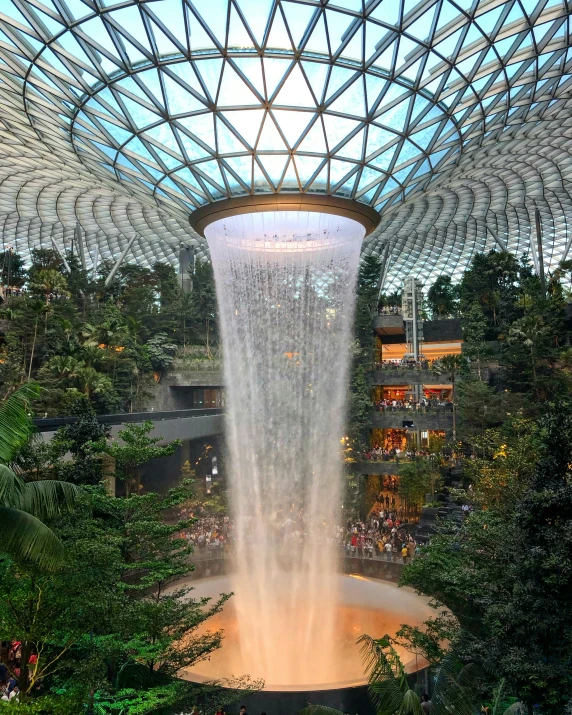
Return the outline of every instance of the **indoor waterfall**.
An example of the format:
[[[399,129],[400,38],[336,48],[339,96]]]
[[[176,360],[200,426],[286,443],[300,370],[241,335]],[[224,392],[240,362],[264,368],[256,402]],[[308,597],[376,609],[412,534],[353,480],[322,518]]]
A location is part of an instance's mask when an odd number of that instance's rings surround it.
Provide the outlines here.
[[[232,518],[235,522],[235,568],[231,576],[243,670],[270,683],[330,682],[336,656],[334,625],[337,546],[335,532],[340,520],[342,472],[341,445],[344,429],[356,276],[364,227],[348,218],[323,213],[278,211],[238,215],[214,222],[205,229],[214,268],[225,359],[226,417]]]

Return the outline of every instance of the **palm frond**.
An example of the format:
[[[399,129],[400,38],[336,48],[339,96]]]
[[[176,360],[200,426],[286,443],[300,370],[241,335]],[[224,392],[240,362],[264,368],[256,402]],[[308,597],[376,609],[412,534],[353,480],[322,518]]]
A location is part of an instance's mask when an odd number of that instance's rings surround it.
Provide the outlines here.
[[[20,502],[25,490],[25,482],[18,476],[6,465],[0,464],[0,505],[14,505]]]
[[[55,569],[62,561],[64,552],[62,544],[54,533],[38,519],[32,515],[21,510],[5,507],[0,507],[0,552],[5,553],[18,561],[28,561],[46,569]]]
[[[73,511],[77,497],[80,491],[76,485],[66,482],[55,480],[41,480],[39,481],[26,483],[25,488],[18,506],[23,510],[28,512],[41,519],[51,518],[60,514]]]
[[[471,668],[464,666],[452,653],[445,657],[441,663],[435,686],[435,691],[433,695],[431,711],[432,715],[449,715],[453,713],[457,715],[475,715],[480,711],[475,701],[476,681],[478,674],[477,667]]]
[[[361,644],[361,652],[365,670],[368,677],[368,692],[376,711],[377,715],[394,715],[402,705],[405,692],[408,690],[404,669],[398,655],[391,645],[387,637],[375,640],[364,634],[358,640],[358,644]]]
[[[402,705],[395,715],[423,715],[423,711],[419,697],[414,691],[410,689],[404,694]]]
[[[525,705],[521,702],[516,702],[511,705],[505,710],[503,715],[525,715],[526,711]]]
[[[0,408],[0,463],[9,463],[20,448],[25,444],[35,429],[30,411],[30,402],[40,396],[41,388],[35,383],[29,383],[21,387],[8,398]]]
[[[337,710],[337,709],[319,705],[315,705],[309,704],[308,706],[299,711],[299,715],[344,715],[343,711]]]

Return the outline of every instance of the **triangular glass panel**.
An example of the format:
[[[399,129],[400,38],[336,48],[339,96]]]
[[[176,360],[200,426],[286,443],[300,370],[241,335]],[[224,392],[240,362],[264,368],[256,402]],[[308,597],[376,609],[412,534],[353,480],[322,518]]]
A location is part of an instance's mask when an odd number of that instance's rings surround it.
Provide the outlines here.
[[[168,103],[169,111],[170,115],[184,114],[199,110],[203,110],[206,108],[204,103],[201,102],[165,73],[163,73],[163,80]]]
[[[388,171],[396,151],[396,147],[394,146],[392,147],[376,157],[372,159],[369,159],[369,163],[379,168],[383,171]]]
[[[155,147],[154,150],[161,161],[168,171],[175,169],[183,164],[183,160],[182,157],[176,158],[158,148]]]
[[[146,12],[154,14],[168,29],[183,48],[187,46],[188,40],[185,27],[183,8],[181,0],[155,0],[157,2],[144,4],[142,7]]]
[[[157,70],[153,68],[153,69],[146,70],[137,74],[137,78],[144,86],[153,99],[159,103],[163,108],[165,105],[161,84],[159,80],[159,74]]]
[[[413,158],[419,155],[419,149],[415,145],[408,141],[404,140],[398,157],[395,164],[396,167],[401,165]]]
[[[305,78],[298,64],[296,63],[278,93],[273,100],[273,104],[283,106],[302,107],[315,108],[315,104],[311,93]]]
[[[116,21],[119,26],[123,29],[143,47],[150,53],[152,52],[147,35],[138,6],[131,6],[109,12],[109,17]]]
[[[356,75],[355,71],[341,67],[335,64],[331,69],[326,96],[326,101],[329,101],[330,99],[339,89]]]
[[[270,114],[267,114],[264,123],[257,145],[257,150],[282,150],[286,152],[287,148]]]
[[[291,60],[272,58],[265,58],[263,60],[263,65],[266,88],[266,96],[268,100],[273,96],[280,82],[292,64]]]
[[[395,189],[399,187],[399,185],[390,177],[387,181],[379,195],[378,198],[385,196]]]
[[[414,106],[411,115],[410,119],[410,123],[412,123],[420,117],[424,110],[426,110],[430,103],[426,98],[421,95],[417,95],[415,99]]]
[[[328,107],[328,111],[337,112],[351,115],[357,117],[365,117],[366,113],[365,98],[364,94],[363,79],[361,75]]]
[[[285,137],[290,147],[294,147],[296,143],[308,125],[313,119],[315,115],[313,112],[307,112],[283,110],[273,110],[272,113],[282,133]]]
[[[233,68],[227,61],[224,66],[224,68],[217,101],[217,107],[254,106],[260,106],[260,102],[243,81]]]
[[[305,188],[306,191],[322,192],[326,192],[328,189],[329,162],[327,162],[310,185],[311,186]]]
[[[358,176],[358,173],[354,173],[344,184],[336,188],[336,195],[346,196],[347,197],[351,197],[353,191],[355,186],[356,180]]]
[[[362,7],[362,0],[331,0],[330,3],[333,6],[342,8],[361,13],[363,8]]]
[[[246,156],[230,157],[225,157],[224,162],[230,166],[230,167],[241,179],[247,186],[249,191],[252,183],[252,166],[253,162],[252,155],[244,155]]]
[[[415,133],[410,136],[410,139],[418,145],[421,149],[426,150],[436,133],[437,125],[432,125],[432,126]]]
[[[314,28],[304,48],[304,52],[315,52],[321,54],[328,55],[329,49],[324,17],[322,14]]]
[[[459,11],[459,9],[448,0],[443,0],[440,11],[438,22],[435,31],[435,36],[452,21],[464,16]]]
[[[364,58],[367,63],[377,51],[378,46],[391,31],[387,28],[371,22],[366,22],[365,27],[365,43]]]
[[[212,112],[199,115],[195,115],[191,117],[178,119],[177,122],[190,132],[210,148],[214,154],[215,148],[215,137],[213,116]]]
[[[200,73],[202,79],[213,102],[217,99],[216,98],[223,64],[223,59],[209,59],[194,62],[195,69]]]
[[[124,151],[127,151],[135,153],[142,160],[146,162],[150,161],[154,164],[156,164],[156,159],[147,148],[144,143],[139,137],[135,137],[124,147]]]
[[[255,39],[259,46],[263,45],[265,31],[268,23],[270,13],[273,6],[273,0],[238,0],[238,5]]]
[[[252,110],[245,110],[227,111],[222,113],[225,118],[233,128],[246,142],[250,147],[254,147],[257,139],[261,124],[266,110],[260,109],[254,109]]]
[[[97,119],[103,126],[111,135],[115,141],[119,144],[121,144],[129,140],[133,136],[132,132],[117,126],[116,124],[107,121],[100,118]]]
[[[432,48],[438,54],[447,59],[453,59],[456,55],[456,47],[463,30],[459,29],[440,42]]]
[[[438,2],[410,25],[405,28],[405,32],[416,40],[424,43],[428,40],[431,30],[432,24],[436,10],[438,6]]]
[[[258,57],[240,58],[236,57],[232,57],[232,61],[238,69],[247,79],[250,83],[260,95],[263,99],[265,96],[264,83],[262,69],[262,60]]]
[[[157,49],[157,53],[159,56],[180,55],[182,49],[185,49],[186,43],[184,44],[182,48],[178,47],[167,34],[165,34],[157,24],[153,22],[151,22],[152,31]]]
[[[291,35],[294,46],[298,48],[310,22],[317,10],[316,7],[287,1],[285,0],[280,4],[286,18],[286,22]]]
[[[327,114],[323,114],[323,118],[325,130],[329,151],[332,152],[339,144],[343,142],[348,135],[359,127],[361,123],[359,121]]]
[[[370,167],[363,167],[357,190],[358,193],[363,191],[365,188],[370,186],[373,182],[379,183],[386,175]]]
[[[410,102],[410,98],[406,98],[389,110],[384,111],[380,114],[376,114],[376,121],[380,124],[384,125],[398,132],[402,132],[404,128]]]
[[[289,158],[289,154],[275,154],[271,155],[261,154],[257,155],[258,160],[261,164],[274,185],[274,188],[277,188],[280,182],[283,173]]]
[[[328,75],[329,65],[323,63],[303,61],[301,63],[305,75],[309,83],[315,99],[319,105],[322,101],[325,85]]]
[[[238,180],[232,171],[224,166],[221,166],[221,170],[224,175],[229,188],[232,194],[240,194],[244,193],[245,189],[243,185]]]
[[[384,91],[389,82],[382,78],[366,73],[365,76],[366,91],[367,97],[367,111],[371,112],[382,91]]]
[[[186,7],[189,31],[189,44],[192,53],[196,53],[217,47],[217,46],[213,38],[208,34],[200,20],[195,15],[187,5]]]
[[[208,27],[220,46],[224,47],[226,44],[226,36],[228,5],[228,0],[210,0],[197,3],[197,9],[204,24]]]
[[[375,152],[379,150],[391,141],[395,141],[398,136],[385,129],[370,124],[368,127],[368,137],[367,142],[366,157],[368,157]]]
[[[270,31],[266,41],[266,48],[269,49],[286,50],[290,51],[293,49],[287,29],[281,12],[278,9],[274,14]]]
[[[322,126],[322,122],[319,115],[296,150],[299,152],[303,152],[321,154],[327,154],[327,147]]]
[[[397,40],[395,40],[377,57],[373,63],[373,66],[378,67],[388,72],[393,71],[394,65],[394,57],[396,49],[398,46]]]
[[[271,192],[272,188],[258,163],[255,158],[253,166],[253,187],[254,191],[259,192]]]
[[[298,174],[302,188],[310,181],[315,173],[319,168],[324,160],[318,157],[303,156],[299,154],[295,154],[294,157]]]
[[[395,64],[396,69],[402,67],[405,63],[410,61],[412,53],[419,49],[419,44],[404,36],[401,36]]]
[[[463,40],[460,51],[460,54],[464,54],[470,46],[474,44],[474,48],[471,48],[471,53],[467,56],[472,56],[475,52],[481,49],[484,38],[483,33],[477,25],[471,23],[468,28]]]
[[[154,113],[143,107],[141,105],[127,97],[122,96],[122,101],[130,115],[132,120],[137,128],[140,129],[155,123],[160,119],[159,115]]]
[[[343,48],[340,53],[340,57],[352,60],[356,62],[362,63],[364,60],[363,52],[364,54],[363,37],[364,35],[363,24],[358,21],[355,21],[350,28],[354,33],[352,38]],[[353,24],[357,23],[358,31],[353,31]]]
[[[165,122],[148,130],[143,135],[147,138],[154,139],[156,144],[157,142],[177,153],[180,153],[180,148],[173,134],[169,123]],[[155,143],[149,142],[153,144]]]
[[[121,90],[127,90],[131,94],[142,99],[147,103],[151,103],[145,92],[133,78],[129,76],[117,81],[114,85],[114,89],[120,90],[122,98],[126,96]]]
[[[254,50],[254,45],[252,40],[233,4],[231,2],[230,17],[228,35],[228,47],[235,48],[242,50]]]
[[[396,0],[382,0],[369,15],[369,17],[376,19],[387,25],[394,26],[398,26],[400,21],[400,14],[401,2],[396,2]]]
[[[494,40],[494,29],[500,16],[504,9],[505,5],[503,4],[481,15],[475,17],[475,21],[486,35],[490,38]]]
[[[219,161],[213,160],[202,162],[195,165],[197,169],[205,174],[209,180],[215,183],[217,188],[224,191],[225,185],[218,162]]]
[[[365,133],[365,128],[364,128],[337,151],[337,155],[344,158],[352,159],[358,161],[362,161],[363,148]]]
[[[356,164],[350,162],[334,159],[330,160],[330,190],[332,191],[337,184],[344,181],[349,173],[357,169]]]
[[[65,5],[75,19],[78,20],[84,17],[93,11],[85,5],[81,0],[65,0]]]
[[[113,55],[119,66],[120,62],[116,48],[111,39],[103,22],[98,16],[82,23],[81,27],[82,31],[87,35],[86,42],[93,45],[98,44],[109,53]]]
[[[216,118],[217,138],[217,148],[218,154],[223,154],[244,152],[247,148],[230,130],[222,120],[218,117]]]
[[[207,101],[205,93],[198,79],[192,64],[188,62],[184,62],[178,63],[169,64],[162,72],[167,75],[169,71],[174,73],[183,83],[198,93],[200,96],[205,98],[205,102]]]

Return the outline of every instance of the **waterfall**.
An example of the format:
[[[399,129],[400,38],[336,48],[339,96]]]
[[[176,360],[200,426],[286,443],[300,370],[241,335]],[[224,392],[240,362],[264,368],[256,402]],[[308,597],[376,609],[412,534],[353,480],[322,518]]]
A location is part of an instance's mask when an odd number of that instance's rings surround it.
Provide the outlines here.
[[[205,230],[213,262],[223,341],[226,394],[226,425],[231,516],[235,522],[233,587],[242,659],[251,677],[263,677],[267,683],[329,682],[335,656],[336,561],[338,553],[335,531],[340,521],[342,474],[341,446],[346,414],[346,398],[356,275],[364,227],[347,218],[322,213],[279,211],[238,215],[212,223]]]

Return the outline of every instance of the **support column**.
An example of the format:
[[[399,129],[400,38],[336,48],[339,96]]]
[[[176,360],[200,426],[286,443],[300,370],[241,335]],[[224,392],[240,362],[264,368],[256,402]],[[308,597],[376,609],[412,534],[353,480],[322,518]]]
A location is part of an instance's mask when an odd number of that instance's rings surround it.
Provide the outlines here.
[[[188,269],[194,269],[195,255],[194,247],[181,244],[179,251],[179,276],[180,286],[183,293],[190,293],[192,290],[192,279]]]
[[[134,234],[129,240],[126,246],[115,264],[105,280],[104,286],[107,287],[111,282],[115,276],[116,273],[126,256],[128,252],[131,248],[138,234]]]

